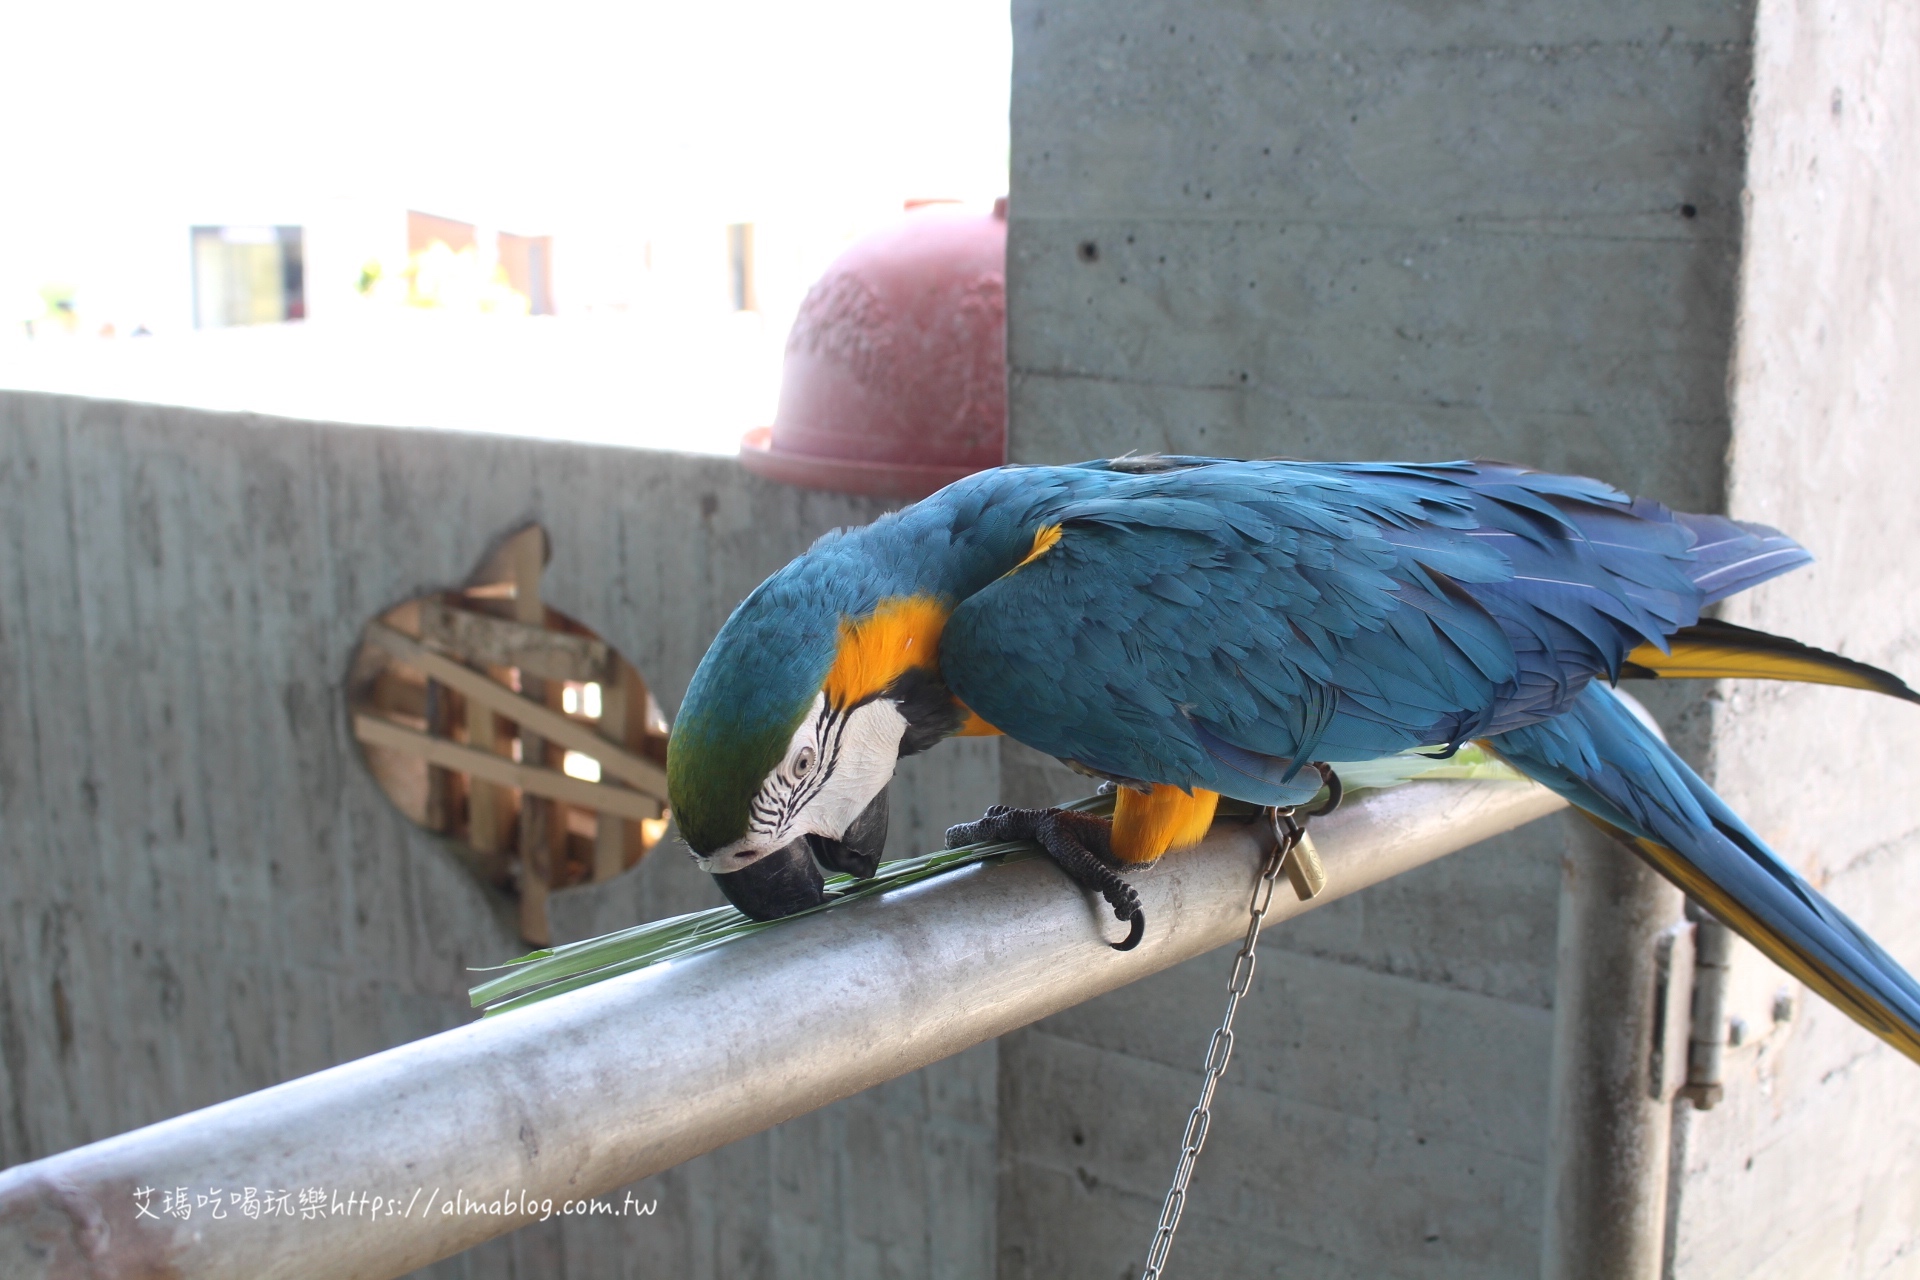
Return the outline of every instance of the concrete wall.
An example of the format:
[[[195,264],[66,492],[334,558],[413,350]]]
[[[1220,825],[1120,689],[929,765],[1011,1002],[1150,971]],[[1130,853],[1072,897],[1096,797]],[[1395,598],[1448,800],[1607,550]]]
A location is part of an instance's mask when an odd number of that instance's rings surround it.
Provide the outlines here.
[[[510,907],[468,875],[452,852],[397,814],[365,770],[347,733],[342,685],[360,626],[393,603],[462,579],[493,537],[532,516],[546,523],[555,550],[543,594],[633,659],[671,712],[708,640],[737,600],[826,527],[871,519],[874,504],[774,487],[721,460],[498,438],[351,428],[0,392],[0,1163],[36,1158],[463,1022],[470,967],[520,952]],[[786,1276],[979,1276],[990,1267],[994,1203],[995,1049],[990,1045],[678,1168],[641,1189],[661,1202],[658,1217],[534,1227],[434,1268],[443,1277]],[[999,786],[994,745],[961,742],[909,764],[895,788],[895,849],[933,848],[944,824],[977,815]],[[554,898],[556,934],[575,937],[720,901],[689,859],[663,845],[625,878]]]
[[[1752,593],[1733,614],[1917,674],[1910,490],[1919,297],[1911,206],[1920,46],[1910,5],[1687,1],[1244,5],[1230,0],[1016,0],[1009,284],[1011,457],[1035,463],[1147,450],[1320,457],[1502,457],[1595,475],[1678,506],[1777,520],[1831,565]],[[1539,1271],[1561,831],[1546,823],[1373,891],[1273,938],[1287,958],[1264,966],[1174,1259],[1197,1274],[1519,1276]],[[1681,1104],[1668,1250],[1677,1276],[1920,1274],[1913,1068],[1802,993],[1801,1016],[1766,1047],[1736,1052],[1728,1103],[1707,1115]],[[1220,954],[1003,1041],[1000,1275],[1108,1277],[1140,1264],[1229,964]],[[1683,752],[1726,779],[1730,797],[1910,964],[1920,963],[1914,884],[1913,709],[1856,695],[1746,687],[1661,689],[1649,698]],[[1736,1011],[1766,1030],[1779,974],[1743,976]]]
[[[1550,0],[1400,4],[1022,0],[1016,4],[1009,305],[1014,459],[1058,461],[1154,447],[1242,456],[1502,456],[1605,476],[1680,505],[1708,509],[1722,502],[1726,364],[1732,333],[1751,5],[1727,0],[1599,5]]]
[[[1790,633],[1916,678],[1920,673],[1920,452],[1920,216],[1913,198],[1920,169],[1920,9],[1898,0],[1763,0],[1758,17],[1732,453],[1727,477],[1732,510],[1788,528],[1820,556],[1819,563],[1729,607],[1731,620]],[[1735,960],[1730,1011],[1755,1033],[1727,1056],[1728,1102],[1711,1113],[1684,1115],[1672,1248],[1675,1274],[1690,1278],[1920,1276],[1920,1093],[1914,1067],[1742,945]],[[1732,685],[1715,725],[1715,782],[1754,826],[1908,967],[1920,973],[1920,722],[1910,706],[1798,686]],[[1784,986],[1802,1013],[1775,1031],[1769,1006]]]

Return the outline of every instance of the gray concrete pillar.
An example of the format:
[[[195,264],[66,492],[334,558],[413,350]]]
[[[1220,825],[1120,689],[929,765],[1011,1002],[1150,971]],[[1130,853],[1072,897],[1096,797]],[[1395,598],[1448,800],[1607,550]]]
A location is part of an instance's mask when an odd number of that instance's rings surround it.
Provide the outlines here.
[[[1659,958],[1660,936],[1682,917],[1684,896],[1618,842],[1582,817],[1563,817],[1567,838],[1562,867],[1542,1268],[1542,1280],[1656,1280],[1662,1271],[1672,1105],[1664,1081],[1657,1078],[1663,979]]]
[[[1397,7],[1329,0],[1015,0],[1008,287],[1010,455],[1017,462],[1067,462],[1129,450],[1321,458],[1500,457],[1590,475],[1689,511],[1723,510],[1752,30],[1752,0],[1668,0],[1625,6],[1546,0]],[[1229,1080],[1173,1266],[1196,1275],[1265,1275],[1284,1256],[1287,1275],[1531,1277],[1540,1271],[1548,1140],[1562,834],[1543,825],[1366,894],[1271,943]],[[1038,1025],[1007,1048],[1002,1083],[1000,1280],[1111,1278],[1155,1209],[1228,961],[1214,959]],[[1664,702],[1679,748],[1697,760],[1710,738],[1711,716],[1688,689]],[[1089,1109],[1083,1100],[1117,1095],[1126,1105]]]
[[[1725,511],[1787,529],[1820,563],[1728,602],[1724,616],[1903,672],[1920,672],[1920,451],[1910,447],[1920,390],[1920,237],[1910,175],[1920,171],[1920,6],[1909,0],[1667,0],[1615,6],[1551,0],[1387,7],[1330,0],[1016,0],[1008,283],[1010,454],[1018,462],[1064,462],[1136,449],[1257,457],[1501,457],[1596,476],[1688,511]],[[1604,1164],[1639,1104],[1606,1111],[1609,1050],[1571,1033],[1614,1026],[1602,1008],[1644,964],[1632,893],[1620,893],[1626,923],[1604,921],[1606,893],[1556,921],[1560,833],[1540,832],[1381,888],[1275,941],[1255,1019],[1235,1056],[1245,1165],[1223,1121],[1196,1184],[1232,1187],[1175,1255],[1203,1274],[1253,1274],[1282,1246],[1298,1274],[1532,1276],[1545,1235],[1597,1250],[1597,1237],[1534,1216],[1619,1173],[1566,1167],[1582,1151]],[[1770,1011],[1799,990],[1744,944],[1735,945],[1725,1013],[1767,1033],[1725,1047],[1721,1105],[1689,1117],[1670,1207],[1672,1274],[1690,1280],[1904,1273],[1920,1255],[1920,1098],[1907,1063],[1816,998],[1788,1023]],[[1851,691],[1737,684],[1650,691],[1677,748],[1773,846],[1906,963],[1920,966],[1920,715]],[[1158,1204],[1162,1147],[1106,1112],[1078,1124],[1002,1128],[1002,1278],[1115,1275],[1107,1261],[1050,1251],[1068,1217],[1125,1236]],[[1171,976],[1024,1033],[1004,1115],[1050,1116],[1119,1082],[1178,1126],[1220,978],[1198,970],[1185,988]],[[1556,927],[1604,951],[1554,971]],[[1598,1194],[1583,1221],[1598,1233],[1617,1201]],[[1592,1253],[1589,1274],[1634,1274]]]

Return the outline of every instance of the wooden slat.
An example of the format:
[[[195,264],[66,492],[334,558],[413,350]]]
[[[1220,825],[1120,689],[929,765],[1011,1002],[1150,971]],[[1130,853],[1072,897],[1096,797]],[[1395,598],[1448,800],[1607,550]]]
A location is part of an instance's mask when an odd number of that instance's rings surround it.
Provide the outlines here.
[[[552,942],[547,904],[550,891],[560,880],[559,870],[564,859],[565,808],[555,800],[541,798],[535,793],[523,793],[518,831],[519,861],[519,911],[522,939],[538,947]],[[547,551],[544,529],[534,524],[507,540],[501,548],[501,558],[514,584],[513,609],[515,622],[534,629],[537,634],[526,639],[544,644],[551,633],[545,631],[545,608],[541,599],[541,578]],[[520,762],[529,767],[559,767],[564,750],[549,747],[544,737],[522,718],[519,722]],[[513,664],[519,668],[519,694],[531,704],[544,705],[557,712],[560,684],[530,670],[524,656]],[[529,650],[530,655],[544,656],[544,650]]]
[[[667,795],[665,771],[659,765],[606,740],[583,723],[523,697],[481,673],[437,653],[377,620],[368,625],[365,638],[401,661],[461,692],[469,699],[561,745],[597,759],[604,774],[612,776],[664,803]]]
[[[657,800],[638,792],[575,778],[555,770],[535,767],[444,739],[437,739],[366,712],[354,714],[355,738],[366,744],[410,753],[440,767],[457,770],[499,785],[516,787],[528,793],[635,820],[657,816]]]
[[[497,857],[504,853],[504,836],[508,826],[508,796],[500,788],[481,777],[473,777],[468,785],[468,844],[478,852]],[[467,697],[465,710],[467,744],[470,749],[500,758],[495,711],[491,706],[477,698]]]
[[[426,689],[390,668],[380,672],[373,682],[369,695],[374,705],[386,712],[410,718],[426,719],[428,712]]]
[[[610,678],[610,649],[604,641],[588,636],[548,630],[544,626],[457,609],[440,602],[423,602],[420,611],[421,636],[428,644],[466,661],[487,666],[514,667],[536,677],[583,682],[605,682]]]
[[[632,666],[616,654],[613,660],[613,682],[603,687],[602,710],[598,726],[601,736],[632,748],[645,741],[644,707],[646,690],[644,682]],[[637,825],[608,814],[601,814],[597,821],[593,866],[593,881],[603,882],[619,875],[640,852],[641,834]]]
[[[430,765],[428,771],[425,811],[425,825],[436,833],[447,834],[454,830],[454,818],[450,803],[451,789],[449,771]],[[457,694],[443,683],[429,678],[425,683],[423,714],[426,731],[433,737],[448,738],[454,722],[451,705]]]
[[[625,821],[603,813],[597,820],[593,860],[592,878],[595,883],[610,880],[624,869]],[[624,738],[627,677],[626,664],[616,659],[611,681],[602,687],[602,705],[598,728],[601,735],[613,740]]]

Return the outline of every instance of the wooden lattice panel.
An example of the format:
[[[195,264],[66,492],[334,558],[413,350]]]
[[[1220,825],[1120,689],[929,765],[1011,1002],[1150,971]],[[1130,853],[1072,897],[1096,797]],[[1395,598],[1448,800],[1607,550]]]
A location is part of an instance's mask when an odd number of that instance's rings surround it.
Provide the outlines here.
[[[631,867],[662,836],[667,824],[665,766],[667,726],[641,675],[605,641],[540,600],[540,578],[550,552],[545,531],[533,523],[500,540],[465,585],[405,602],[366,624],[349,683],[351,723],[370,769],[388,796],[413,821],[460,844],[478,875],[519,899],[521,931],[529,943],[548,944],[547,894],[555,888],[608,879]]]

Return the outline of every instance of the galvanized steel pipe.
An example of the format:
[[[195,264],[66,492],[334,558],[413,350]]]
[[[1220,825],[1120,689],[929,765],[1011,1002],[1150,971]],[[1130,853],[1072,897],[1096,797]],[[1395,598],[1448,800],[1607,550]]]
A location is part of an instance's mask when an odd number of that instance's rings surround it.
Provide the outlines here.
[[[1599,827],[1581,819],[1563,819],[1568,832],[1560,898],[1542,1280],[1658,1280],[1663,1268],[1673,1091],[1653,1070],[1682,1074],[1654,1055],[1666,1032],[1656,1016],[1685,1017],[1683,1009],[1662,1008],[1659,939],[1682,916],[1683,894]]]
[[[504,1017],[476,1023],[0,1174],[0,1272],[11,1277],[196,1277],[204,1280],[397,1276],[539,1218],[542,1208],[598,1195],[1239,939],[1261,854],[1263,828],[1221,824],[1202,846],[1133,877],[1150,920],[1144,942],[1128,954],[1098,944],[1122,927],[1043,859],[970,868],[925,885],[815,915],[703,954],[618,978]],[[1362,797],[1312,826],[1329,884],[1310,904],[1281,891],[1268,921],[1283,920],[1558,809],[1564,802],[1529,782],[1419,782]],[[287,1193],[269,1212],[178,1218],[158,1212],[163,1191],[246,1187]],[[299,1198],[311,1188],[324,1198],[311,1215]]]

